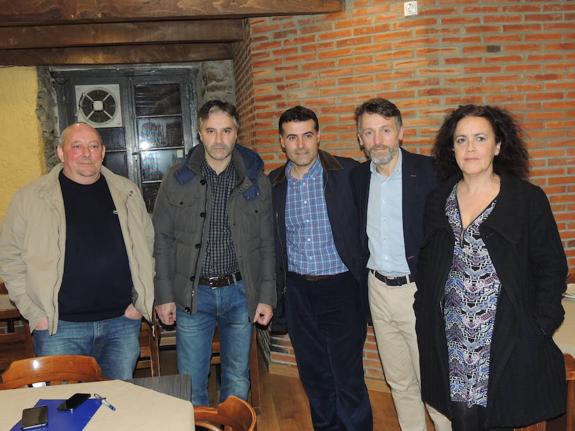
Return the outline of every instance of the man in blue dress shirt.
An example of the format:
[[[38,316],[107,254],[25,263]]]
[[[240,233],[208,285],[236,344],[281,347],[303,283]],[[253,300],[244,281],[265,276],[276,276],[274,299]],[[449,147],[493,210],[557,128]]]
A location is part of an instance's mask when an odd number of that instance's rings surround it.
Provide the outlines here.
[[[314,430],[355,430],[368,431],[372,429],[372,418],[370,402],[364,379],[362,356],[366,332],[366,316],[363,311],[359,285],[363,271],[357,219],[349,176],[351,168],[358,164],[352,159],[333,156],[319,149],[320,137],[318,118],[314,112],[302,106],[296,106],[284,112],[279,119],[280,144],[288,159],[287,163],[270,174],[276,226],[276,257],[277,281],[280,292],[285,292],[287,326],[295,354],[301,379],[309,400]]]
[[[436,186],[436,178],[431,157],[411,153],[400,148],[404,133],[401,114],[396,105],[386,99],[376,98],[365,102],[357,108],[355,113],[358,137],[360,143],[370,160],[353,169],[351,177],[359,213],[361,241],[363,247],[364,265],[369,269],[367,281],[371,314],[379,352],[387,382],[390,386],[402,431],[426,431],[425,409],[420,392],[419,354],[415,329],[415,316],[413,308],[417,257],[423,237],[423,211],[427,196]],[[428,410],[437,431],[447,431],[451,429],[450,420],[428,405]]]

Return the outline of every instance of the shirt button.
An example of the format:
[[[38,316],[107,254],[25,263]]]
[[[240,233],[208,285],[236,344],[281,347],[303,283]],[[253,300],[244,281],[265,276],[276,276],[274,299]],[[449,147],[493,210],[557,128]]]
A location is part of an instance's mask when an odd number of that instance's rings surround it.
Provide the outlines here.
[[[307,204],[307,200],[304,200],[303,203],[306,204]]]
[[[307,241],[310,242],[311,240],[311,238],[307,238]]]

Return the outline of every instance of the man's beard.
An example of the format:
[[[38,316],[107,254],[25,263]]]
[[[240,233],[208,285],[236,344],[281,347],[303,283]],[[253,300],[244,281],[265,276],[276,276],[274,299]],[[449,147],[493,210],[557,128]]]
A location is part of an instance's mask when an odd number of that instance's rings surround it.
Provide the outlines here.
[[[398,148],[393,149],[388,147],[382,146],[378,146],[369,151],[369,155],[370,159],[374,164],[379,165],[386,165],[390,163],[398,152]],[[385,150],[387,151],[380,151]]]

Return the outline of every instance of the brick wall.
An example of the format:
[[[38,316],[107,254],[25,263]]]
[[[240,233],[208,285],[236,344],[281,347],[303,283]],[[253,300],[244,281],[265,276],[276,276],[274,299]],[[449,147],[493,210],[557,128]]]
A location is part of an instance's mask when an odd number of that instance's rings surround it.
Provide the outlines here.
[[[242,116],[242,139],[261,153],[269,170],[285,161],[277,140],[277,120],[282,111],[296,104],[303,104],[315,110],[319,115],[323,148],[340,155],[363,159],[357,144],[352,111],[361,102],[376,95],[387,97],[398,105],[404,115],[405,133],[404,146],[411,151],[428,153],[434,136],[447,110],[463,103],[495,104],[510,110],[524,126],[532,160],[532,180],[543,187],[548,194],[561,232],[571,268],[575,267],[575,1],[515,0],[482,1],[470,0],[419,0],[419,16],[403,17],[403,0],[346,0],[344,12],[325,15],[252,19],[247,22],[244,41],[236,47],[236,95]],[[278,348],[291,349],[285,340],[275,340]],[[365,351],[368,357],[373,357],[372,342]]]

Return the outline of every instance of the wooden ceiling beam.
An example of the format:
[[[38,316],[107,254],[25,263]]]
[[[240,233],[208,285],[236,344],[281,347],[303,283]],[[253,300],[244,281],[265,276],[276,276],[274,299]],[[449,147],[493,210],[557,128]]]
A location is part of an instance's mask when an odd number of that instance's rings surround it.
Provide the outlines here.
[[[0,26],[29,25],[73,24],[85,22],[123,22],[157,20],[241,18],[263,16],[296,15],[337,12],[343,10],[345,0],[186,0],[55,0],[0,0]]]
[[[153,43],[176,43],[229,42],[241,40],[242,36],[242,20],[238,19],[225,20],[164,21],[144,22],[88,24],[80,24],[21,27],[0,27],[0,49],[15,49],[110,45],[140,44]]]
[[[232,44],[225,44],[213,43],[211,44],[178,44],[156,45],[131,45],[108,47],[97,47],[34,49],[0,50],[0,66],[81,65],[127,64],[146,63],[164,63],[221,60],[232,58]]]

